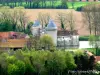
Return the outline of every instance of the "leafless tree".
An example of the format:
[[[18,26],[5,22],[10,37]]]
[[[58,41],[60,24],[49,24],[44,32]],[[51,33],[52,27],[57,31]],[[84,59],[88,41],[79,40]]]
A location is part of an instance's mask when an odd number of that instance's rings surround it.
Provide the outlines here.
[[[83,19],[83,23],[89,30],[90,36],[92,33],[92,16],[90,15],[92,15],[90,10],[84,9],[83,10],[82,15]],[[87,7],[86,6],[86,8],[87,8]]]
[[[14,30],[16,31],[20,31],[25,32],[25,30],[27,26],[28,20],[28,16],[26,16],[26,13],[24,9],[16,8],[15,9],[14,8],[12,12],[11,15],[12,13],[11,17],[13,25]]]
[[[0,22],[4,22],[6,24],[6,22],[10,25],[7,25],[9,27],[12,28],[13,31],[24,32],[25,32],[27,26],[28,20],[28,15],[27,17],[26,13],[24,9],[17,8],[19,9],[8,9],[4,8],[6,9],[0,9],[0,12],[2,17],[0,17],[0,20],[3,20]],[[10,27],[10,26],[11,26],[12,27]],[[8,28],[8,29],[9,29],[10,28]]]
[[[100,7],[99,7],[95,4],[90,5],[92,6],[86,6],[83,11],[84,11],[83,14],[83,15],[85,19],[86,23],[88,23],[88,27],[90,31],[90,34],[93,30],[95,36],[99,35],[100,33],[99,29],[100,27],[100,20],[99,22],[100,16]]]
[[[50,19],[50,14],[48,13],[39,13],[37,18],[40,22],[42,26],[42,28],[46,27]]]
[[[73,13],[72,9],[71,12],[66,13],[62,13],[62,12],[57,13],[56,20],[60,25],[61,27],[61,29],[66,30],[66,28],[69,28],[72,33],[75,29],[74,30],[75,26],[75,18],[73,14]]]
[[[88,15],[90,18],[92,20],[90,22],[92,26],[91,27],[92,27],[92,30],[94,32],[94,35],[95,35],[95,40],[94,41],[95,41],[96,54],[99,46],[98,41],[100,40],[98,37],[98,36],[100,36],[100,21],[99,20],[100,20],[100,7],[97,4],[92,4],[91,6],[87,6],[87,8],[85,8],[86,11],[84,11],[86,13],[87,11],[90,12],[91,15]],[[86,18],[87,21],[87,18]],[[89,25],[90,26],[90,25]],[[90,28],[90,27],[89,27]]]
[[[73,35],[73,33],[75,29],[75,17],[73,13],[73,10],[72,10],[68,13],[67,22],[68,25],[72,35]]]
[[[62,30],[66,30],[67,26],[67,17],[68,15],[67,14],[62,12],[58,12],[56,16],[56,21],[59,23]]]

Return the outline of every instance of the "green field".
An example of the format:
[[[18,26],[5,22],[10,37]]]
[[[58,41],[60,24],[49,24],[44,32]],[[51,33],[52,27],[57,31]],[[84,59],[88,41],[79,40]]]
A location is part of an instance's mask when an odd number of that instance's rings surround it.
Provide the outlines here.
[[[99,4],[100,2],[74,2],[74,10],[75,9],[77,9],[77,7],[86,6],[84,5],[93,4],[94,3]],[[61,1],[58,1],[53,4],[53,7],[52,6],[52,5],[48,0],[46,3],[46,8],[50,8],[55,8],[61,5]],[[24,3],[26,2],[22,2],[22,4],[20,6],[18,2],[16,2],[16,7],[21,6],[25,7],[26,8],[30,6],[31,5]],[[67,2],[68,8],[71,9],[73,8],[72,6],[72,2]],[[14,3],[9,3],[9,6],[12,7],[14,6],[15,8]],[[40,9],[42,7],[42,3],[40,1],[39,6]],[[5,3],[5,6],[8,6],[7,5],[7,3]],[[4,5],[0,4],[0,6],[4,6]],[[32,3],[33,3],[33,2],[32,1]]]
[[[88,4],[91,4],[91,2],[75,2],[74,7],[76,8],[82,6],[84,6]],[[69,2],[67,3],[69,8],[72,8],[72,4],[73,3]]]
[[[78,6],[79,7],[87,5],[97,3],[95,4],[100,4],[100,2],[75,2],[74,6],[75,10]],[[67,3],[69,8],[72,8],[72,4],[73,3],[69,2]]]

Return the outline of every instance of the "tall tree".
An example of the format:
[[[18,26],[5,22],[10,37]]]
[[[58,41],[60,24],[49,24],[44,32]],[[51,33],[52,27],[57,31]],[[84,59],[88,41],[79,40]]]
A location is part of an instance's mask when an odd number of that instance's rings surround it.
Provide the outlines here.
[[[58,12],[56,17],[56,21],[59,23],[62,30],[66,30],[67,26],[67,17],[68,15],[67,14],[62,12]]]
[[[100,6],[99,8],[97,4],[93,4],[89,6],[86,6],[89,8],[84,8],[88,10],[91,12],[91,15],[88,16],[90,16],[92,20],[91,19],[92,24],[91,28],[92,26],[92,31],[94,32],[95,38],[95,44],[96,52],[97,52],[99,45],[98,41],[100,40],[98,37],[100,34],[100,20],[99,22],[100,16]],[[90,7],[90,10],[89,9]]]
[[[64,8],[68,8],[67,1],[68,0],[61,0],[61,7]]]
[[[50,19],[50,14],[48,13],[39,13],[38,16],[39,17],[37,17],[41,24],[43,28],[46,27]]]
[[[75,29],[75,17],[72,9],[68,14],[67,21],[68,26],[69,26],[72,36]]]
[[[21,8],[20,10],[20,8],[16,8],[12,10],[11,9],[3,8],[4,9],[0,9],[0,25],[3,25],[4,29],[5,28],[11,27],[13,29],[8,28],[11,29],[9,31],[16,31],[21,32],[25,32],[27,28],[25,27],[29,27],[27,25],[28,20],[28,16],[27,18],[25,11]],[[9,30],[5,29],[4,31],[8,31]],[[4,28],[4,26],[5,26],[5,27]]]
[[[83,15],[83,21],[84,25],[89,29],[90,36],[92,33],[92,15],[90,10],[91,10],[87,5],[84,10],[83,8],[82,17]],[[88,7],[88,11],[87,9]]]

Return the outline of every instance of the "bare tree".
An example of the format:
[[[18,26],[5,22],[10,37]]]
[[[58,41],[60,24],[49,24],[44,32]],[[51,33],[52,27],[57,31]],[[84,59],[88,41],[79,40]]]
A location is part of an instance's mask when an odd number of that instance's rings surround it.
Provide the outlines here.
[[[21,8],[15,9],[11,10],[13,9],[9,9],[5,8],[4,10],[4,8],[0,10],[0,15],[1,13],[0,17],[1,16],[0,18],[0,22],[3,22],[1,23],[0,24],[2,27],[6,28],[5,30],[5,31],[11,28],[11,31],[25,32],[26,30],[27,25],[28,21],[28,18],[24,10],[25,9],[19,9]],[[11,27],[9,28],[6,27]],[[3,25],[2,26],[2,24],[3,24]],[[5,25],[5,26],[4,27],[4,25]]]
[[[19,13],[19,19],[21,31],[25,32],[28,21],[28,17],[26,16],[26,12],[22,10],[20,10]]]
[[[39,13],[37,18],[40,22],[43,28],[46,27],[50,19],[50,14],[48,13]]]
[[[75,29],[75,17],[72,10],[68,13],[67,22],[67,23],[71,32],[72,36]]]
[[[12,12],[11,19],[12,19],[13,27],[14,31],[20,31],[25,32],[27,26],[28,20],[28,16],[27,18],[26,13],[24,9],[19,8],[15,8]]]
[[[62,30],[66,30],[67,26],[67,17],[68,15],[67,14],[62,12],[58,12],[56,17],[56,21],[59,23]]]
[[[82,15],[83,17],[83,21],[84,25],[89,29],[90,36],[92,33],[92,15],[90,10],[91,9],[86,6],[85,8],[88,8],[88,11],[87,9],[83,9]]]
[[[92,32],[93,30],[95,37],[95,41],[94,39],[95,42],[96,54],[99,46],[98,42],[100,39],[98,37],[100,34],[100,20],[99,22],[100,18],[100,7],[97,6],[99,5],[93,4],[91,6],[87,6],[87,8],[84,8],[88,10],[86,11],[84,12],[86,13],[88,11],[92,14],[91,15],[87,15],[91,18],[92,25],[91,23],[92,27],[91,25],[92,29]]]
[[[90,19],[91,27],[92,31],[93,31],[95,36],[99,35],[100,33],[99,29],[100,27],[100,20],[99,22],[100,16],[100,7],[96,6],[98,5],[92,4],[90,8],[89,5],[87,9],[90,13],[91,14],[87,16],[89,16],[91,20]],[[85,12],[86,12],[86,11],[85,10]]]

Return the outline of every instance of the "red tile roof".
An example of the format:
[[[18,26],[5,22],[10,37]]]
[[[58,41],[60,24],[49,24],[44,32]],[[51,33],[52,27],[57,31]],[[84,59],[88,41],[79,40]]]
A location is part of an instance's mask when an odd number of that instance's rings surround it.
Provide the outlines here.
[[[96,61],[100,61],[100,56],[94,56],[96,57]]]
[[[1,40],[3,38],[9,38],[9,32],[0,32],[0,36]]]
[[[19,32],[15,32],[11,31],[12,32],[0,32],[0,39],[13,39],[16,38],[14,39],[19,38],[25,38],[26,34],[24,34]]]

